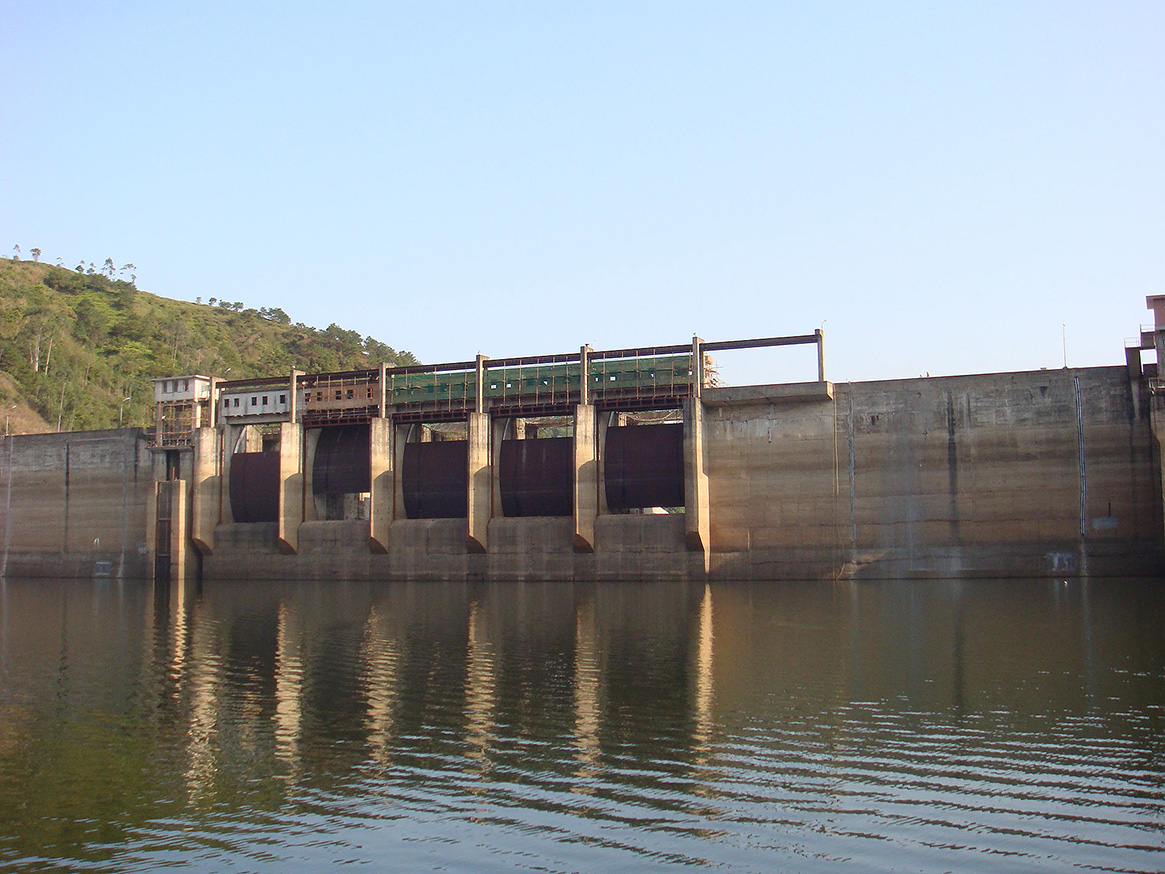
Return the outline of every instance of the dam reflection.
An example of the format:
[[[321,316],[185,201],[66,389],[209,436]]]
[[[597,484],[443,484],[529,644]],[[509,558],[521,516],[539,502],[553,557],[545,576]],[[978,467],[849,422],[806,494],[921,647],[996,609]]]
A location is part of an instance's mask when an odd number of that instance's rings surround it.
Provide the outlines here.
[[[1151,740],[1165,730],[1165,648],[1156,627],[1165,596],[1145,584],[959,581],[813,584],[332,584],[262,583],[175,587],[12,581],[0,583],[0,818],[5,824],[0,849],[62,847],[80,861],[161,817],[206,826],[227,811],[265,812],[273,829],[291,811],[316,815],[323,797],[355,818],[438,814],[467,819],[486,809],[522,830],[527,822],[597,840],[586,823],[660,822],[703,840],[770,819],[804,837],[826,816],[847,821],[853,834],[893,831],[898,818],[939,822],[953,810],[982,833],[1015,833],[1011,815],[1035,803],[1057,817],[1048,832],[1111,846],[1110,828],[1141,829],[1165,799],[1146,787],[1165,773]],[[50,791],[28,791],[42,778],[43,762],[56,769]]]
[[[148,673],[160,679],[156,696],[176,702],[183,717],[184,777],[191,799],[212,792],[217,769],[241,749],[271,756],[270,769],[291,783],[319,775],[318,758],[333,762],[339,743],[353,767],[365,762],[384,768],[436,749],[465,760],[465,771],[483,777],[515,756],[560,755],[548,742],[564,740],[575,750],[576,775],[593,774],[607,759],[665,742],[686,758],[709,743],[715,721],[712,588],[650,584],[625,587],[588,584],[510,585],[495,586],[406,584],[324,587],[257,583],[249,586],[179,587],[154,593],[151,627],[160,625],[168,644],[164,650],[145,648],[143,656],[165,661]]]

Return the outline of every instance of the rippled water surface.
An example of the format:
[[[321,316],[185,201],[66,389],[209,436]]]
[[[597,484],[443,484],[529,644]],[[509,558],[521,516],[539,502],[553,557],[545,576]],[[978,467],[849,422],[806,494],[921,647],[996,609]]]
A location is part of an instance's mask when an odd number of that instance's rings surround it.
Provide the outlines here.
[[[132,582],[0,581],[0,869],[20,871],[312,871],[348,862],[401,870],[634,871],[693,865],[736,871],[1157,871],[1165,869],[1165,582],[1098,580],[792,584],[221,584],[167,589]]]

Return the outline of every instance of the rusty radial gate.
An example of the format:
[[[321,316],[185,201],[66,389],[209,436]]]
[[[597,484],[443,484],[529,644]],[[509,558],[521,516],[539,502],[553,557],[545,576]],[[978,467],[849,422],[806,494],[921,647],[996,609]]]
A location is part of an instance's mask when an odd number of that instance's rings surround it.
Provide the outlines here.
[[[604,483],[608,505],[613,511],[656,507],[683,507],[685,503],[683,450],[683,425],[666,424],[611,427],[607,429],[604,451],[605,467]]]
[[[503,514],[507,517],[556,516],[572,516],[573,510],[574,445],[572,437],[502,440],[500,455],[499,487]]]
[[[468,517],[468,442],[464,440],[406,443],[403,454],[402,488],[405,513],[408,519],[464,518]]]
[[[234,521],[238,523],[269,522],[278,522],[280,455],[278,451],[236,453],[231,457],[229,491],[231,511]]]

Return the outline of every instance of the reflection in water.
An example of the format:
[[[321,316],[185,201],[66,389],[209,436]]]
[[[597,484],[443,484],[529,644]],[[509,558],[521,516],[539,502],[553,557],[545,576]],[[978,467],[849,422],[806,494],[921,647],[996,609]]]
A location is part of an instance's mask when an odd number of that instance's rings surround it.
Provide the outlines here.
[[[287,767],[289,776],[294,780],[299,771],[299,741],[302,720],[301,703],[303,676],[301,649],[302,641],[296,625],[298,619],[285,600],[280,600],[278,608],[277,644],[274,682],[275,691],[274,739],[276,755]],[[375,738],[375,730],[369,733]],[[370,623],[374,617],[370,614]]]
[[[149,870],[176,862],[195,870],[281,871],[389,859],[406,868],[585,870],[700,864],[743,870],[1024,870],[1035,867],[1144,871],[1165,869],[1165,647],[1158,629],[1165,600],[1158,582],[1101,581],[1061,583],[1005,581],[707,585],[607,584],[243,584],[164,588],[121,583],[13,581],[0,582],[0,867],[13,870]]]
[[[488,772],[487,757],[492,737],[495,683],[494,674],[495,666],[492,645],[487,636],[478,603],[475,599],[471,602],[469,615],[465,703],[466,727],[466,740],[469,746],[469,755],[480,762],[479,774]]]
[[[186,681],[191,701],[189,709],[189,725],[185,747],[187,762],[185,770],[185,781],[190,799],[197,801],[210,801],[212,786],[215,777],[218,741],[218,719],[222,679],[221,666],[215,640],[215,625],[208,621],[198,621],[205,605],[198,601],[192,608],[190,639],[190,668],[186,674],[175,673],[174,677],[180,688]],[[181,596],[178,601],[178,615],[185,617],[184,600]],[[185,631],[185,623],[175,622],[176,629],[180,624]],[[187,644],[183,639],[183,651]]]
[[[695,701],[695,727],[693,741],[698,748],[706,750],[710,737],[713,724],[712,704],[713,700],[713,622],[712,589],[710,585],[705,585],[704,593],[700,603],[699,621],[697,635],[697,663],[695,673],[696,682]]]
[[[595,605],[593,597],[584,596],[578,599],[575,608],[575,622],[574,693],[575,717],[574,734],[577,751],[576,758],[581,767],[575,772],[575,777],[584,778],[594,776],[599,760],[600,745],[599,736],[601,715],[600,692],[600,664],[595,624]],[[581,792],[589,792],[589,787],[584,783],[577,788]]]

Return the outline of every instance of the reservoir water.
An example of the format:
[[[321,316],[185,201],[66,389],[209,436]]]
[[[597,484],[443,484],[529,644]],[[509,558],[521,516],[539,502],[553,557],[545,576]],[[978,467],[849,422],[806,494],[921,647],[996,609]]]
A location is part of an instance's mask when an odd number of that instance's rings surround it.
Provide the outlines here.
[[[361,870],[536,871],[660,870],[693,865],[728,871],[1159,871],[1165,868],[1165,583],[1107,580],[670,584],[460,584],[237,583],[165,588],[135,581],[0,581],[0,869],[14,871],[315,871],[355,862]]]

